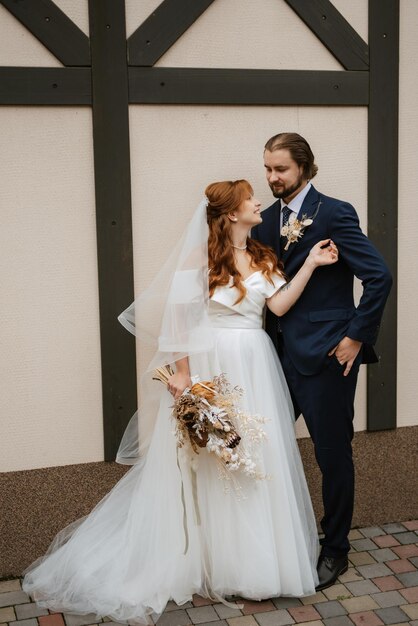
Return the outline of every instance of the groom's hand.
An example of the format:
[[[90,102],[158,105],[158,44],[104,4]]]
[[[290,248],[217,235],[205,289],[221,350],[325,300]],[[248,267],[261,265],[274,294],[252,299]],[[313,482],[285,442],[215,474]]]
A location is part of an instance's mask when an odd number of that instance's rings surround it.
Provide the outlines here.
[[[346,336],[339,343],[332,351],[328,353],[328,356],[332,356],[334,353],[340,364],[347,364],[343,374],[344,376],[348,376],[354,362],[354,361],[358,354],[362,345],[362,343],[356,340],[354,340]]]

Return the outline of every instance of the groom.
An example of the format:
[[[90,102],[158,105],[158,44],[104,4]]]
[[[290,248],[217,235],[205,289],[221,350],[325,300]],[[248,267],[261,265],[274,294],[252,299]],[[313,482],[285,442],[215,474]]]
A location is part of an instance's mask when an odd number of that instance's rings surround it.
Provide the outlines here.
[[[354,471],[351,443],[353,436],[354,398],[360,364],[378,361],[373,346],[376,340],[383,311],[392,283],[391,275],[382,257],[361,230],[355,209],[346,202],[329,197],[317,191],[310,181],[318,171],[308,142],[297,133],[281,133],[272,137],[265,145],[264,162],[267,180],[276,202],[262,213],[263,222],[252,230],[252,237],[273,248],[284,265],[284,270],[290,281],[300,268],[313,245],[320,240],[331,238],[339,248],[339,263],[316,270],[298,301],[287,314],[279,319],[267,308],[266,330],[276,346],[292,396],[296,418],[302,413],[314,444],[315,455],[322,474],[322,489],[324,513],[321,523],[324,534],[318,565],[319,591],[331,585],[347,570],[350,545],[348,540],[354,504]],[[362,281],[363,292],[359,305],[355,306],[353,296],[353,281],[355,275]],[[300,227],[296,220],[308,222]]]

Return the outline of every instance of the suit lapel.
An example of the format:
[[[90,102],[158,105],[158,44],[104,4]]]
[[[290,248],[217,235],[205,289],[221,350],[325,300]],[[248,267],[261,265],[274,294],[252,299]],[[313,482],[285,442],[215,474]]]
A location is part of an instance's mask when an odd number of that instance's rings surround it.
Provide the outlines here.
[[[305,214],[310,217],[314,214],[318,206],[319,198],[319,194],[317,190],[312,185],[303,202],[297,216],[297,219],[301,219],[302,215]],[[297,242],[290,244],[288,250],[283,252],[282,259],[283,263],[286,263],[296,246],[300,245],[301,240],[298,240]],[[314,225],[312,225],[306,228],[309,229]]]
[[[267,210],[271,211],[268,223],[266,223],[268,230],[268,243],[272,246],[280,260],[280,200],[278,200]]]

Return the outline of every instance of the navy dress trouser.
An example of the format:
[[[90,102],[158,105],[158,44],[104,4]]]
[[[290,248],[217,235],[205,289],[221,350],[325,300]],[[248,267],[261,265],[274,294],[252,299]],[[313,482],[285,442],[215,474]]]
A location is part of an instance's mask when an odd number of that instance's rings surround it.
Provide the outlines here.
[[[324,509],[324,515],[320,523],[325,537],[321,541],[322,548],[321,555],[340,558],[349,552],[350,546],[347,536],[350,530],[354,504],[354,468],[351,443],[353,437],[354,399],[362,349],[359,353],[348,376],[342,376],[345,366],[340,364],[335,356],[328,357],[326,366],[317,374],[309,376],[301,374],[295,367],[289,357],[279,332],[279,355],[290,390],[294,406],[296,419],[302,413],[314,445],[316,459],[322,474],[322,493]]]

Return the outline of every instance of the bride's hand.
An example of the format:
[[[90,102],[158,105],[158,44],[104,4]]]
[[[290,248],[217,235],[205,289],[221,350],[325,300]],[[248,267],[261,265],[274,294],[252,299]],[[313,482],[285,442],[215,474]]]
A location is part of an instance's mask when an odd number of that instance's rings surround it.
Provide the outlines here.
[[[330,265],[336,263],[338,260],[338,249],[334,243],[331,239],[327,239],[318,242],[310,251],[307,260],[314,268],[326,265]]]
[[[191,379],[189,375],[181,372],[177,372],[168,379],[167,386],[168,390],[174,397],[176,399],[181,396],[183,392],[187,387],[191,388],[192,384]]]

